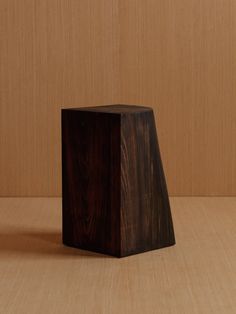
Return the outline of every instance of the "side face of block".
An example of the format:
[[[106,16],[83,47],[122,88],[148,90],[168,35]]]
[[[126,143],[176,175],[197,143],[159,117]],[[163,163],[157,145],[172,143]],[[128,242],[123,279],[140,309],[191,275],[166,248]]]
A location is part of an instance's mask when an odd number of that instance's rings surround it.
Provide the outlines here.
[[[171,214],[167,190],[158,143],[154,118],[152,109],[141,113],[122,115],[121,120],[121,256],[125,256],[150,250],[169,246],[175,244],[175,240]]]
[[[107,113],[79,111],[64,109],[62,112],[62,180],[63,202],[63,243],[67,245],[97,252],[118,256],[120,256],[120,162],[120,115]]]

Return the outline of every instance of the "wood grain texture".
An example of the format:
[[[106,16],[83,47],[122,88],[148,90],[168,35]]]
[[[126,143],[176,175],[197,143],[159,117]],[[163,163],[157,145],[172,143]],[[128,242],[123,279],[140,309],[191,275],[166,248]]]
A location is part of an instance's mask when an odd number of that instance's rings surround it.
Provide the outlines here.
[[[236,2],[232,0],[225,1],[219,0],[147,0],[101,0],[97,1],[57,0],[0,0],[0,182],[0,195],[61,195],[60,128],[60,108],[118,103],[146,104],[154,108],[159,134],[159,139],[170,195],[236,195],[236,108],[235,104],[236,100]]]
[[[122,113],[121,118],[121,211],[121,255],[124,256],[136,253],[150,250],[169,246],[175,244],[175,240],[171,214],[165,178],[158,143],[153,112],[151,108],[147,108],[145,111],[126,114]]]
[[[207,314],[234,314],[236,306],[235,292],[236,286],[236,255],[235,242],[236,198],[180,198],[171,198],[172,213],[175,223],[175,229],[177,240],[177,245],[163,250],[158,250],[119,259],[66,247],[61,244],[61,198],[0,198],[0,292],[1,312],[5,314],[45,313],[56,314],[75,313],[92,314],[96,313],[101,314],[180,314],[184,313]]]
[[[236,133],[236,53],[236,2],[232,0],[227,1],[215,0],[185,0],[177,1],[173,0],[161,1],[152,0],[144,1],[140,0],[132,1],[120,0],[120,36],[121,40],[120,61],[120,101],[128,103],[144,103],[155,108],[158,129],[160,128],[159,137],[170,195],[236,195],[236,147],[235,143]]]
[[[120,256],[120,152],[120,115],[104,112],[76,110],[66,109],[62,111],[62,151],[63,223],[63,243],[69,245],[103,253],[109,253],[112,255]]]
[[[100,0],[96,2],[92,0],[81,1],[73,0],[0,0],[0,89],[0,195],[61,195],[61,183],[60,112],[63,107],[71,107],[77,104],[85,106],[97,103],[113,103],[116,97],[117,75],[117,14],[117,0]]]
[[[62,110],[62,173],[63,207],[63,243],[67,245],[121,257],[146,251],[169,246],[175,244],[175,239],[166,184],[157,139],[154,116],[151,108],[146,107],[122,105],[111,105],[94,107]]]

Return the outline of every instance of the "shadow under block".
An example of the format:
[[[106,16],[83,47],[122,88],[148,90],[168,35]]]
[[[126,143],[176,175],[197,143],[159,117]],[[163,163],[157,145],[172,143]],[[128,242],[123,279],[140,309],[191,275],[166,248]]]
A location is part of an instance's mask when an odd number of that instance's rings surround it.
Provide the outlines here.
[[[151,108],[146,107],[123,105],[106,106],[68,109],[62,109],[62,177],[63,207],[63,241],[65,245],[121,257],[173,245],[175,240],[167,189],[159,149],[153,112]]]

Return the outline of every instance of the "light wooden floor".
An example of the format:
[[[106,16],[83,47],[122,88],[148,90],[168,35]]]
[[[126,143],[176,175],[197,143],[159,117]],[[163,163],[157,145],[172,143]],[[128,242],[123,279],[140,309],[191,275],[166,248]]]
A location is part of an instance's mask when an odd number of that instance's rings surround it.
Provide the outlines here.
[[[121,259],[114,258],[65,247],[61,244],[61,198],[0,198],[0,313],[27,314],[40,313],[90,313],[94,314],[113,313],[131,314],[174,313],[184,314],[205,313],[236,313],[236,198],[179,198],[171,198],[172,210],[177,242],[176,246]]]

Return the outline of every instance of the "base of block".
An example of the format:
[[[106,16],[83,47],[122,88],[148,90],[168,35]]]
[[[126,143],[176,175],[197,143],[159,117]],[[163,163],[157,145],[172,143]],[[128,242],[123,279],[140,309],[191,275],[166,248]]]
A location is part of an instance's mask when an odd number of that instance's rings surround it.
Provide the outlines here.
[[[102,249],[99,249],[95,247],[85,247],[77,245],[71,244],[69,244],[63,241],[63,245],[67,246],[68,247],[78,249],[92,253],[94,252],[95,253],[102,254],[108,256],[119,258],[122,258],[138,254],[161,249],[170,247],[175,245],[176,244],[175,240],[173,243],[166,244],[168,245],[154,247],[150,248],[146,248],[141,250],[130,251],[129,253],[125,254],[112,254],[109,252]]]

